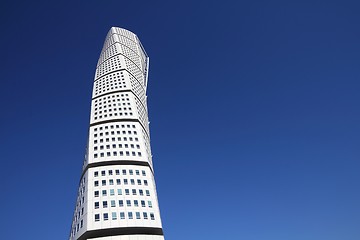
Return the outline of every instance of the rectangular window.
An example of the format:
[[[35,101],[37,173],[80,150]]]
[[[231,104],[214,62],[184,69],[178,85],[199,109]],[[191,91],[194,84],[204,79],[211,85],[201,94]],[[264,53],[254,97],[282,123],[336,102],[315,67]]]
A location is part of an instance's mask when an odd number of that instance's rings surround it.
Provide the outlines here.
[[[133,219],[133,215],[132,212],[128,212],[128,217],[129,219]]]
[[[143,200],[141,200],[141,203],[142,207],[145,207],[145,201]]]
[[[103,208],[107,208],[108,204],[107,206],[107,201],[103,201]]]
[[[95,214],[95,221],[100,221],[100,214]]]
[[[114,190],[115,189],[110,189],[110,194],[111,196],[115,195]]]
[[[150,201],[148,201],[148,204],[149,208],[152,208],[152,202]]]
[[[111,200],[111,207],[116,207],[115,200]],[[150,202],[150,201],[149,200],[149,202]]]
[[[130,179],[131,185],[135,185],[135,180],[134,179]]]
[[[94,208],[97,209],[99,208],[99,202],[94,202]]]
[[[141,185],[141,181],[142,180],[138,179],[137,180],[138,185]]]
[[[136,189],[132,189],[132,195],[136,195]]]
[[[150,196],[150,194],[149,190],[146,190],[146,196]]]
[[[114,184],[113,179],[110,179],[109,181],[109,185],[113,185]]]
[[[119,207],[123,207],[124,205],[123,200],[119,200]]]
[[[126,179],[123,180],[125,185],[129,184],[128,183],[128,180]]]
[[[129,174],[132,175],[133,175],[133,170],[129,170]]]
[[[131,205],[131,201],[130,200],[126,200],[127,206],[130,207]]]
[[[98,171],[94,172],[94,177],[98,177],[98,172],[96,172]]]
[[[140,219],[140,212],[136,212],[136,219]]]
[[[102,190],[102,196],[107,196],[107,191],[106,190]]]
[[[120,212],[120,219],[125,219],[125,213],[124,212]]]
[[[102,180],[102,186],[106,186],[106,180]]]
[[[117,186],[118,185],[122,184],[121,183],[120,179],[116,179]]]
[[[143,196],[143,190],[140,189],[139,191],[139,195],[142,196]]]
[[[98,181],[94,181],[94,185],[96,188],[99,184],[99,182]]]
[[[105,176],[105,171],[101,171],[101,175],[104,176]]]
[[[119,175],[120,173],[120,171],[119,170],[115,170],[116,175]]]
[[[150,216],[151,220],[155,220],[154,215],[154,213],[150,213]]]
[[[147,186],[148,184],[147,180],[144,180],[144,185]]]
[[[138,200],[134,200],[134,206],[136,207],[140,206],[138,204]]]
[[[124,175],[126,175],[126,170],[124,168],[122,171],[123,176]]]
[[[112,220],[116,220],[117,219],[117,215],[116,212],[112,212]]]
[[[146,176],[146,174],[145,170],[142,170],[142,175],[145,176]]]
[[[148,216],[146,212],[143,212],[143,217],[144,219],[148,219]]]
[[[136,175],[140,175],[139,170],[136,170]]]
[[[103,217],[105,221],[108,220],[108,213],[105,213],[104,212]]]
[[[108,171],[109,175],[113,175],[113,171],[111,170]]]
[[[129,189],[125,189],[125,194],[128,195],[129,195]]]
[[[95,191],[94,194],[95,197],[99,197],[99,191]]]
[[[118,195],[122,195],[122,190],[120,189],[117,190],[118,194]]]

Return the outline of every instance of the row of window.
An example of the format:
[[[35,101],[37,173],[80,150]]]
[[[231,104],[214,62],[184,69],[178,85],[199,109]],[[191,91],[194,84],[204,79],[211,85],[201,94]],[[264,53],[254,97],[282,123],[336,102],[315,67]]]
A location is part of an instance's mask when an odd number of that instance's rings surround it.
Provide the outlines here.
[[[106,186],[107,184],[107,180],[102,180],[101,182],[101,186]],[[114,179],[109,179],[108,182],[109,185],[114,185]],[[124,185],[128,185],[129,182],[128,179],[123,179],[123,183]],[[99,186],[99,181],[97,180],[95,181],[94,182],[94,186],[97,187]],[[116,179],[116,183],[117,185],[121,185],[121,181],[120,179]],[[135,179],[130,179],[130,181],[131,185],[135,185]],[[142,185],[142,183],[141,179],[137,179],[137,185]],[[143,180],[144,185],[146,186],[148,185],[148,181],[147,180]]]
[[[127,141],[139,141],[137,137],[134,138],[130,137],[129,138],[125,137],[121,138],[122,137],[117,137],[117,142],[118,141],[122,141],[120,140]],[[97,144],[99,142],[99,143],[103,143],[104,141],[104,139],[102,138],[100,139],[99,140],[99,141],[96,139],[94,140],[94,144]],[[112,142],[116,141],[116,138],[114,137],[112,137],[111,140]],[[110,138],[105,138],[105,142],[109,142],[110,140]]]
[[[127,133],[124,129],[123,131],[116,131],[116,134],[127,134],[131,135],[132,134],[137,135],[137,132],[135,131],[127,131]],[[102,132],[98,134],[97,133],[94,134],[94,138],[98,137],[98,135],[101,137],[104,135],[104,133]],[[115,135],[115,131],[111,131],[109,134],[109,132],[105,132],[105,137],[106,136],[110,134],[113,135]]]
[[[125,219],[125,212],[120,212],[119,215],[117,214],[116,212],[112,212],[111,215],[111,219],[113,220],[117,220],[118,216],[120,217],[118,218],[121,219]],[[109,220],[109,214],[107,213],[103,213],[103,220],[105,221]],[[129,219],[134,219],[134,217],[133,212],[128,212],[127,217]],[[141,219],[141,213],[139,212],[135,212],[135,218],[137,219]],[[147,212],[143,212],[142,217],[143,215],[143,219],[148,219],[148,214]],[[100,214],[95,214],[95,221],[100,221]],[[150,213],[150,218],[151,220],[155,220],[154,213]]]
[[[127,207],[132,207],[130,206],[138,207],[141,205],[141,207],[146,207],[146,203],[145,200],[140,200],[140,205],[138,200],[133,200],[133,205],[130,199],[125,201]],[[124,200],[118,200],[118,207],[124,207]],[[102,204],[102,208],[106,208],[108,207],[108,201],[103,201]],[[115,200],[111,200],[110,202],[110,206],[112,207],[116,207],[116,202]],[[94,202],[94,207],[95,209],[99,209],[100,205],[100,202]],[[148,201],[148,207],[151,208],[152,208],[152,202],[150,201]]]
[[[127,175],[127,172],[129,175],[133,175],[134,173],[134,171],[131,169],[127,171],[126,169],[122,169],[122,171],[121,171],[117,169],[115,171],[111,170],[108,170],[108,175],[111,176],[115,173],[116,175],[120,175],[120,171],[122,174],[123,175]],[[104,170],[100,171],[101,176],[106,176],[106,172],[107,171]],[[95,171],[94,173],[94,177],[98,177],[99,175],[99,171]],[[140,175],[140,171],[135,169],[135,174],[139,176]],[[141,171],[142,176],[146,176],[146,171],[144,170]]]
[[[112,156],[136,156],[140,157],[142,156],[141,152],[131,152],[131,155],[129,151],[123,152],[124,151],[119,151],[119,153],[115,151],[114,152],[110,153],[112,152],[106,152],[106,156],[108,157]],[[94,158],[103,157],[105,157],[105,152],[101,152],[100,154],[95,153],[94,156]]]
[[[132,191],[131,190],[132,195],[136,195],[139,194],[140,196],[144,196],[144,191],[142,189],[138,189],[138,193],[137,194],[137,189],[131,189]],[[112,196],[116,195],[115,194],[115,189],[110,189],[109,191],[109,195]],[[107,190],[101,190],[101,195],[103,196],[107,196],[108,194]],[[94,197],[99,197],[100,195],[100,191],[96,190],[95,192],[94,190]],[[122,195],[122,189],[117,189],[117,195]],[[125,189],[125,195],[130,195],[130,189]],[[149,190],[145,190],[145,192],[146,196],[150,196],[150,192]]]
[[[117,144],[111,144],[113,145],[107,144],[109,145],[101,145],[98,147],[99,146],[94,146],[94,151],[97,151],[99,148],[99,150],[110,149],[111,146],[113,149],[119,147],[119,148],[123,148],[124,145],[124,148],[135,148],[140,149],[140,145],[138,144],[135,145],[133,144],[128,145],[130,144],[121,144],[115,145]]]
[[[135,128],[135,125],[111,125],[110,126],[106,126],[97,128],[94,128],[94,130],[95,132],[99,130],[100,131],[102,131],[104,128],[105,130],[110,128],[109,127],[111,128],[109,129],[120,128],[120,127],[121,126],[121,128],[126,128],[124,127],[130,128],[130,126],[133,128]]]

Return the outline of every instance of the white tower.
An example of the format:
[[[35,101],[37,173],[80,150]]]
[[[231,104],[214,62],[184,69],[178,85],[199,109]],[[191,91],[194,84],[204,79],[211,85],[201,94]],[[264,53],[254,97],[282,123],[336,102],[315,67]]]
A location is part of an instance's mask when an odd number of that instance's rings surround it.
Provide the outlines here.
[[[149,59],[137,36],[128,30],[112,27],[108,33],[97,65],[94,81],[91,105],[91,112],[88,144],[79,185],[77,200],[69,240],[97,239],[106,240],[164,240],[155,184],[150,142],[146,96],[148,73]]]

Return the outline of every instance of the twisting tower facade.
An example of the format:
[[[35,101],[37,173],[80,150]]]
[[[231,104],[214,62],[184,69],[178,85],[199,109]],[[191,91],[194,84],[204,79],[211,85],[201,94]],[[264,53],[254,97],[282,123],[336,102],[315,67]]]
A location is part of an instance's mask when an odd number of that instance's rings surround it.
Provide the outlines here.
[[[94,239],[108,240],[164,240],[155,184],[150,143],[150,137],[146,98],[146,92],[148,76],[149,59],[137,36],[130,31],[120,28],[112,27],[108,33],[97,65],[94,81],[91,105],[91,110],[88,145],[83,165],[79,186],[77,199],[69,240],[76,240]]]

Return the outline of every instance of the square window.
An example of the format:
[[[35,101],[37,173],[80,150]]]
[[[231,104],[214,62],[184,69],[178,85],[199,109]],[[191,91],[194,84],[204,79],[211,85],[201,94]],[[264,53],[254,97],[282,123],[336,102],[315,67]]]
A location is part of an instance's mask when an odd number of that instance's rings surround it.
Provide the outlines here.
[[[116,175],[119,175],[120,173],[120,171],[119,170],[115,170]]]
[[[95,191],[94,194],[95,197],[99,197],[99,191]]]
[[[104,176],[105,176],[105,171],[101,171],[101,175]]]

